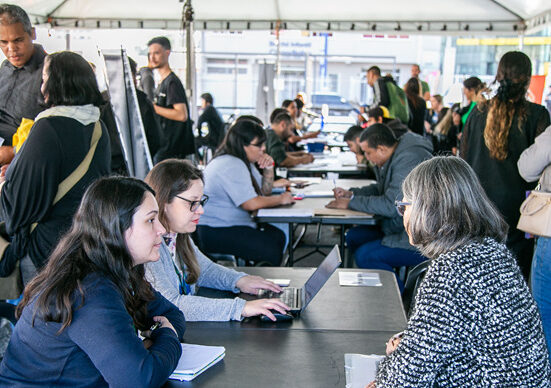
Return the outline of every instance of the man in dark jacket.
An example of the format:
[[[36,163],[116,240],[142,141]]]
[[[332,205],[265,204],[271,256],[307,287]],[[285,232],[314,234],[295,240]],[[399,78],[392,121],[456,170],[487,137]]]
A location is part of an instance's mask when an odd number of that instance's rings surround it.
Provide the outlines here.
[[[209,93],[203,93],[201,96],[201,106],[202,112],[198,119],[197,126],[199,133],[199,138],[196,138],[196,147],[207,146],[214,150],[220,145],[224,137],[224,123],[219,113],[213,105],[213,96]],[[202,127],[205,122],[208,127],[208,134],[202,133]]]
[[[0,47],[6,58],[0,67],[0,137],[4,140],[0,149],[0,164],[9,164],[14,156],[14,150],[12,146],[12,138],[23,118],[34,120],[35,116],[43,110],[43,99],[40,89],[42,81],[42,71],[44,59],[47,55],[42,46],[32,43],[36,36],[35,31],[26,12],[17,5],[7,4],[0,4]]]
[[[330,202],[326,207],[356,210],[376,215],[382,218],[378,226],[360,226],[351,228],[347,234],[346,241],[351,253],[355,253],[356,263],[360,268],[383,269],[392,271],[394,267],[415,265],[425,260],[410,244],[402,222],[402,217],[396,212],[395,201],[403,199],[401,184],[410,171],[423,161],[432,157],[432,146],[429,141],[416,134],[409,132],[397,139],[389,127],[383,124],[374,124],[365,130],[360,137],[360,145],[367,159],[375,164],[376,183],[368,186],[347,190],[338,187],[334,189],[336,199]]]

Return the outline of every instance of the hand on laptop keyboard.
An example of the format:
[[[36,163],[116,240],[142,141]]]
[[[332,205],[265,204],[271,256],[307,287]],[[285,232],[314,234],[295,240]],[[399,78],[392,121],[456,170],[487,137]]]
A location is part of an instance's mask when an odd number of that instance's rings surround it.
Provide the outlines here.
[[[236,287],[240,289],[242,292],[254,295],[258,295],[260,290],[267,290],[272,291],[278,293],[282,291],[282,288],[278,285],[259,276],[249,275],[240,278],[236,283]]]
[[[273,310],[281,314],[285,315],[289,309],[288,306],[278,299],[257,299],[259,300],[247,301],[241,315],[244,317],[248,317],[260,315],[264,315],[268,317],[271,321],[276,321],[276,318],[271,310]]]

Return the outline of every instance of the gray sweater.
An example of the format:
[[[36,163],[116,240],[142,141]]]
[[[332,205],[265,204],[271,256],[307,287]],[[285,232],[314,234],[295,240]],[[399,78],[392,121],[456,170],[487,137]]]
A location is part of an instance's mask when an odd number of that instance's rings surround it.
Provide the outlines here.
[[[177,306],[184,314],[186,321],[217,321],[240,320],[246,301],[240,298],[228,299],[217,299],[201,297],[195,295],[199,287],[207,287],[222,290],[229,290],[237,293],[236,282],[247,274],[229,269],[214,263],[208,258],[191,242],[200,268],[200,274],[197,284],[191,284],[191,295],[180,295],[179,290],[179,279],[174,267],[172,257],[168,248],[163,241],[160,251],[160,259],[156,262],[147,263],[145,266],[146,278],[152,285],[158,291],[168,300]],[[176,260],[177,267],[181,271],[179,264]]]
[[[551,165],[551,125],[545,131],[535,138],[535,142],[528,148],[523,151],[517,163],[520,175],[528,182],[539,180],[545,168]],[[551,182],[549,182],[549,178],[542,180],[542,191],[551,192]]]
[[[384,236],[381,244],[390,247],[414,250],[415,248],[411,246],[403,225],[402,217],[398,215],[395,206],[395,200],[402,200],[402,183],[406,176],[421,162],[432,157],[432,146],[429,141],[414,133],[409,132],[400,137],[398,144],[389,160],[381,167],[375,167],[375,171],[377,183],[363,187],[349,189],[354,193],[354,197],[349,204],[350,209],[382,216],[381,227]]]

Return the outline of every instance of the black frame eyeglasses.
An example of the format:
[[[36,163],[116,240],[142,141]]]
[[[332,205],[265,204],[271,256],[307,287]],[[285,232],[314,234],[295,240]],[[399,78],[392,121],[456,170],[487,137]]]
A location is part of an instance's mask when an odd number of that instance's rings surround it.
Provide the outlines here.
[[[194,200],[196,201],[189,200],[178,195],[174,196],[189,203],[190,205],[190,210],[191,212],[195,212],[199,207],[199,206],[203,206],[207,203],[209,198],[207,195],[203,195],[201,199],[201,200],[198,201]]]
[[[395,201],[395,203],[396,209],[399,215],[402,216],[404,215],[406,208],[406,206],[412,205],[412,203],[410,202],[399,201]]]

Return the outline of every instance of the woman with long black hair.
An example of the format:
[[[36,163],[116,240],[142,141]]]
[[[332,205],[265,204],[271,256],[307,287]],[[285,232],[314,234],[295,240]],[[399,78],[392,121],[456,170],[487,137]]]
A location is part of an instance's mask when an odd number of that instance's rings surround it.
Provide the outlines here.
[[[499,87],[495,96],[487,100],[481,93],[481,100],[468,119],[464,128],[460,148],[460,156],[467,161],[477,174],[489,198],[497,207],[503,215],[509,227],[507,246],[516,256],[524,275],[528,278],[533,246],[533,242],[524,238],[524,233],[516,228],[520,215],[519,208],[526,196],[526,192],[535,186],[527,183],[520,175],[517,166],[517,162],[522,152],[534,142],[536,136],[545,130],[550,123],[550,117],[545,107],[526,101],[526,95],[531,79],[532,63],[523,52],[513,51],[505,54],[500,60],[495,80]]]
[[[410,78],[406,84],[404,89],[407,97],[410,113],[409,127],[413,132],[423,136],[425,131],[424,124],[426,113],[426,102],[420,95],[419,85],[420,83],[417,78]]]
[[[84,58],[72,52],[59,52],[47,56],[44,62],[42,92],[48,108],[37,116],[28,137],[7,170],[0,197],[0,208],[11,243],[4,249],[0,263],[0,276],[6,276],[13,272],[17,262],[21,261],[21,274],[25,284],[43,267],[61,235],[69,229],[72,218],[88,185],[96,179],[109,174],[111,157],[108,131],[100,121],[100,107],[103,103],[92,68]],[[87,168],[83,169],[82,175],[62,197],[55,203],[59,187],[83,162],[92,147],[95,128],[100,135]],[[32,225],[37,223],[32,231]]]
[[[176,307],[155,291],[144,278],[143,264],[159,260],[162,235],[166,232],[158,218],[158,209],[153,190],[143,182],[132,178],[113,177],[97,180],[85,193],[70,230],[61,240],[52,254],[46,266],[26,287],[23,299],[17,309],[18,320],[0,369],[0,386],[65,386],[158,387],[164,384],[177,365],[181,354],[180,340],[183,336],[185,324],[183,315]],[[145,343],[137,336],[136,329],[149,339]],[[162,326],[154,330],[150,329],[155,321]]]
[[[199,222],[198,233],[200,249],[208,253],[231,254],[247,260],[268,262],[276,267],[280,264],[285,244],[285,235],[281,230],[269,224],[258,225],[251,219],[251,213],[259,209],[273,207],[292,203],[293,199],[290,193],[286,192],[280,195],[271,195],[274,177],[273,159],[265,153],[266,134],[260,125],[250,120],[240,120],[230,128],[223,142],[212,161],[208,164],[204,171],[205,181],[204,193],[210,198],[205,208],[205,214]],[[255,165],[264,170],[262,176]]]

